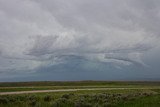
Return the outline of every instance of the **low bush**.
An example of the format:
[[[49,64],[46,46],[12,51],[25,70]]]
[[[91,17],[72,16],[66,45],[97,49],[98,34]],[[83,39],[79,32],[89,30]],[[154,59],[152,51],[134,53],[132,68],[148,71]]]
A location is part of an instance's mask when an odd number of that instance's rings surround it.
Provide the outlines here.
[[[114,107],[117,106],[111,103],[107,102],[103,104],[102,103],[102,107]]]
[[[0,98],[0,104],[5,104],[9,103],[9,100],[6,98]]]
[[[52,100],[52,96],[48,95],[47,94],[44,98],[44,101],[48,101],[48,102]]]
[[[69,99],[70,97],[70,95],[68,94],[64,94],[64,96],[63,94],[61,98],[64,98]]]
[[[74,102],[65,98],[61,98],[53,102],[53,103],[51,107],[74,107]]]
[[[33,100],[29,101],[29,103],[30,106],[34,106],[38,103],[37,102],[36,100]]]
[[[92,104],[87,102],[83,102],[79,101],[81,102],[75,102],[75,103],[74,107],[92,107]]]

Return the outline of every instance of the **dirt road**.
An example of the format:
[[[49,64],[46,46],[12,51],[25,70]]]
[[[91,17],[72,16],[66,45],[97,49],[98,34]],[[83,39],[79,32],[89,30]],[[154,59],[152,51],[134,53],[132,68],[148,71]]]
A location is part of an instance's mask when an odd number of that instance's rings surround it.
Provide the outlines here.
[[[80,91],[91,90],[89,91],[96,90],[125,90],[132,89],[130,90],[141,89],[160,89],[158,88],[89,88],[87,89],[65,89],[51,90],[40,90],[26,91],[11,92],[0,92],[0,95],[8,95],[19,94],[23,94],[36,93],[40,93],[55,92],[67,92]]]

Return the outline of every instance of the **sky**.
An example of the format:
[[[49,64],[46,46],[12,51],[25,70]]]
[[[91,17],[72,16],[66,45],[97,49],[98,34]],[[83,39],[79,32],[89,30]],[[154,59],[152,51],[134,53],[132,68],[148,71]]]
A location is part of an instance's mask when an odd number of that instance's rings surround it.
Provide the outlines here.
[[[0,0],[0,81],[42,81],[53,80],[57,81],[92,80],[160,80],[160,24],[160,0]]]

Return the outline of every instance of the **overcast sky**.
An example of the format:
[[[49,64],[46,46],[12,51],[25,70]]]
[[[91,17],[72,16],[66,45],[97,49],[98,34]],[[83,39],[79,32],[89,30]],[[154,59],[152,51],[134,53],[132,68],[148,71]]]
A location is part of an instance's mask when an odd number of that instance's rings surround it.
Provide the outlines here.
[[[85,79],[96,80],[160,80],[160,0],[0,0],[0,81],[17,81],[40,80],[87,80]]]

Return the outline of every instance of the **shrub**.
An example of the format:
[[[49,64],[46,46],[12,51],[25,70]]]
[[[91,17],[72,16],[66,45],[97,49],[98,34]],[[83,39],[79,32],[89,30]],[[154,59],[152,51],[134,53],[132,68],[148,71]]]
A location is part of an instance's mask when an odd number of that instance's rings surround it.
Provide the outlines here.
[[[115,105],[107,102],[103,104],[102,107],[115,107]]]
[[[143,93],[143,96],[150,96],[150,94],[148,93]]]
[[[48,102],[52,100],[52,97],[50,95],[46,95],[44,98],[44,101],[48,101]]]
[[[86,94],[82,96],[84,96],[84,98],[88,98],[89,96],[90,95]]]
[[[128,96],[122,96],[122,100],[124,100],[124,101],[128,100]]]
[[[37,101],[41,98],[34,96],[36,95],[32,95],[28,96],[27,100],[32,101],[34,100]]]
[[[54,102],[51,107],[60,107],[60,104],[58,102]]]
[[[31,100],[29,103],[30,106],[35,106],[37,103],[37,101],[35,100]]]
[[[76,95],[73,93],[68,94],[71,96],[72,96]]]
[[[87,102],[76,102],[74,106],[75,107],[92,107],[92,104],[91,104]]]
[[[0,98],[0,104],[7,104],[9,101],[7,98]]]
[[[74,103],[72,101],[65,98],[61,98],[57,100],[52,104],[52,107],[73,107],[74,105]]]
[[[61,98],[64,98],[69,99],[70,97],[70,95],[68,94],[64,94],[64,96],[63,94]]]

